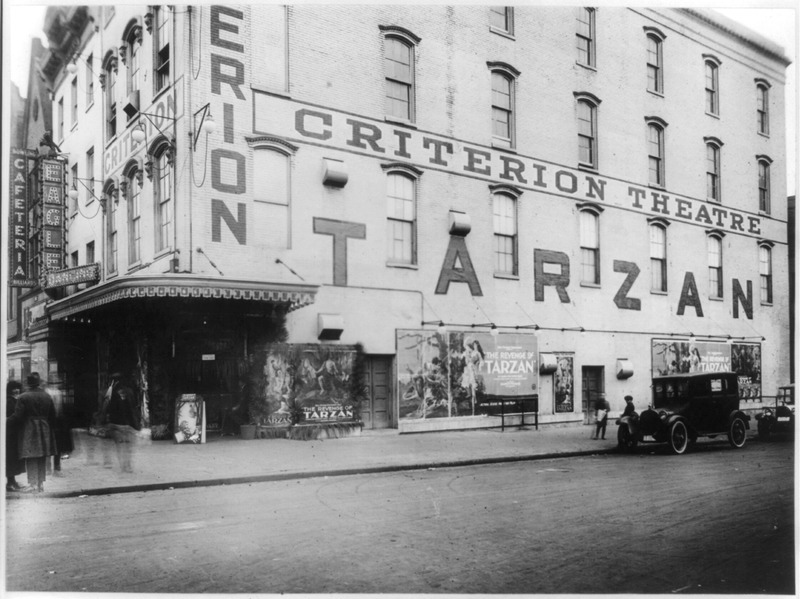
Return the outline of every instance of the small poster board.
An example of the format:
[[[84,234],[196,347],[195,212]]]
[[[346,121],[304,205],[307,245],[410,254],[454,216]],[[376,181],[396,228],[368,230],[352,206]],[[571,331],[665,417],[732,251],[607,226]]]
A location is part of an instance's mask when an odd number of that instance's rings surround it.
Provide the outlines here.
[[[206,443],[205,417],[204,402],[201,396],[194,394],[183,394],[176,400],[175,417],[175,439],[177,443]]]

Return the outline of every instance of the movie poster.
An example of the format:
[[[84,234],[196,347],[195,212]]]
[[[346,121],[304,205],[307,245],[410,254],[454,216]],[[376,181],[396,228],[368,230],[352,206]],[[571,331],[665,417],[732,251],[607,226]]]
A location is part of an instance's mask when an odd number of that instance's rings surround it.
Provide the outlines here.
[[[182,394],[176,402],[175,415],[175,439],[177,443],[205,443],[205,428],[204,405],[203,399],[199,395],[193,394]]]
[[[415,330],[400,330],[397,335],[397,349],[399,417],[409,419],[464,416],[488,413],[492,398],[538,395],[538,347],[535,335],[503,334],[494,336],[487,332],[461,331],[438,332]]]
[[[732,344],[732,370],[738,374],[739,390],[739,396],[743,399],[755,399],[761,397],[761,346],[758,344]]]
[[[574,411],[574,396],[573,392],[574,370],[574,358],[573,354],[556,353],[557,366],[554,377],[555,413],[570,413]]]

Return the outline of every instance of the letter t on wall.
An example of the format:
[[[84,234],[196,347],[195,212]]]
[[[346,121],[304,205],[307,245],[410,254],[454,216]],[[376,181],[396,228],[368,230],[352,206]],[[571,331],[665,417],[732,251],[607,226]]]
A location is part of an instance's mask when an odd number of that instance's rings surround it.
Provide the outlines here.
[[[366,225],[362,224],[314,217],[313,222],[314,233],[333,236],[333,286],[347,286],[347,238],[366,239]]]

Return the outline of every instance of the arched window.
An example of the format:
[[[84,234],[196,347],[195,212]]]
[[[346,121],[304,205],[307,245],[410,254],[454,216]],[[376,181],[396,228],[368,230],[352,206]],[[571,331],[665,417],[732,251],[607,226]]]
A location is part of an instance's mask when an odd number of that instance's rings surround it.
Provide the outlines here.
[[[422,172],[417,169],[404,165],[394,165],[383,166],[386,172],[387,242],[387,263],[392,264],[402,264],[413,265],[417,263],[417,231],[416,220],[417,214],[416,207],[417,181]]]
[[[247,140],[253,150],[253,185],[255,218],[271,232],[261,242],[269,248],[289,249],[292,243],[291,230],[292,181],[291,177],[292,157],[297,147],[280,139],[263,137]]]
[[[771,184],[770,169],[771,159],[765,156],[758,156],[758,181],[759,203],[759,212],[766,214],[771,214],[771,191],[770,193]]]
[[[162,138],[152,145],[151,158],[151,177],[153,182],[154,198],[155,246],[156,253],[167,250],[172,247],[174,232],[173,174],[173,148],[169,142]]]
[[[720,61],[711,55],[704,55],[705,77],[705,108],[707,113],[713,115],[719,115],[719,71]]]
[[[587,206],[579,211],[580,223],[581,270],[581,281],[584,284],[595,285],[600,285],[600,266],[599,253],[600,249],[599,228],[599,219],[600,209],[593,206]]]
[[[109,51],[106,55],[103,64],[103,77],[100,84],[104,88],[106,97],[106,141],[115,137],[117,132],[117,123],[116,110],[117,106],[116,99],[116,78],[118,67],[118,61],[117,57],[113,52]]]
[[[598,167],[597,113],[600,100],[591,94],[582,92],[574,94],[577,100],[578,151],[579,165],[595,169]]]
[[[123,36],[123,46],[124,52],[121,50],[122,57],[127,67],[127,85],[126,92],[128,96],[137,91],[141,88],[141,68],[142,27],[138,19],[132,19],[126,27]]]
[[[721,202],[721,150],[722,142],[714,138],[705,138],[706,144],[706,167],[707,199],[716,202]]]
[[[128,225],[127,229],[128,245],[128,264],[132,265],[141,262],[141,193],[143,172],[138,163],[132,162],[125,168],[122,188],[127,205]]]
[[[662,32],[655,28],[651,27],[645,27],[644,29],[646,36],[646,56],[647,78],[647,90],[657,94],[664,94],[663,67],[663,43],[666,37]]]
[[[723,259],[722,234],[718,232],[714,232],[707,235],[707,248],[709,281],[709,297],[719,299],[723,297]]]
[[[155,93],[170,85],[170,57],[171,39],[172,35],[170,15],[171,7],[155,5],[153,8],[153,42],[154,80]]]
[[[518,276],[518,231],[517,200],[520,192],[509,189],[505,186],[496,186],[492,197],[494,238],[495,274]]]
[[[760,298],[762,304],[772,304],[772,249],[768,243],[763,243],[759,245],[759,261],[760,283]]]
[[[756,89],[757,95],[757,129],[760,134],[769,135],[769,83],[764,80],[757,80],[757,85]]]
[[[107,240],[106,247],[107,272],[109,275],[117,273],[118,263],[118,225],[117,221],[118,207],[118,189],[116,183],[113,179],[108,179],[103,186],[103,199],[106,210],[106,238]]]
[[[651,290],[658,292],[667,292],[667,227],[669,222],[662,219],[652,219],[649,228],[650,250],[651,278]]]
[[[401,27],[387,26],[380,29],[384,31],[384,50],[386,109],[387,117],[401,121],[414,122],[415,118],[414,95],[415,63],[415,46],[421,39]]]
[[[515,146],[515,89],[516,79],[521,74],[515,68],[505,63],[495,62],[488,62],[487,65],[490,69],[491,74],[492,106],[492,142],[495,146],[511,148]]]
[[[595,54],[595,8],[577,7],[577,19],[576,42],[578,55],[577,62],[583,65],[592,67],[596,67]]]
[[[664,139],[666,122],[656,117],[646,117],[647,128],[649,184],[658,187],[665,187],[665,154]]]

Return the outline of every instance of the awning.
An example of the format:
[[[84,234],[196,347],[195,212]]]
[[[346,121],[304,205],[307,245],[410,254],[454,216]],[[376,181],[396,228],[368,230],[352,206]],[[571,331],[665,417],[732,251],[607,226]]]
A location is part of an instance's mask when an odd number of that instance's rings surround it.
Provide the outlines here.
[[[47,304],[46,311],[51,318],[58,319],[115,302],[119,300],[141,298],[186,298],[244,300],[288,305],[288,310],[292,311],[313,303],[318,289],[318,285],[244,281],[223,279],[190,275],[170,274],[168,275],[136,275],[118,278],[87,289],[60,300]]]

